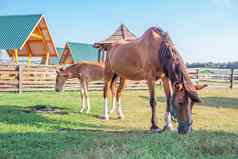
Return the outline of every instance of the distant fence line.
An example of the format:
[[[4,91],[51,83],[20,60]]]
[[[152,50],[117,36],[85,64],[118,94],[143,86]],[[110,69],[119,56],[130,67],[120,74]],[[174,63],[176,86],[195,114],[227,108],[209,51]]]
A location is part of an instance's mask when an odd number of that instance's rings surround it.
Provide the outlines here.
[[[55,86],[56,70],[61,66],[55,65],[0,65],[0,92],[8,92],[12,91],[21,93],[27,91],[53,91]],[[214,82],[215,84],[220,82],[225,84],[224,86],[229,87],[225,85],[228,84],[231,88],[234,86],[234,82],[238,81],[238,72],[235,70],[226,71],[222,73],[218,71],[209,72],[209,71],[197,69],[189,69],[189,74],[193,81],[198,82]],[[147,89],[146,81],[129,81],[126,89],[133,90],[140,90]],[[64,90],[80,90],[80,84],[78,79],[69,79],[65,84]],[[103,81],[93,81],[95,82],[90,82],[89,89],[92,90],[102,90],[104,83]],[[160,82],[156,83],[160,85]]]

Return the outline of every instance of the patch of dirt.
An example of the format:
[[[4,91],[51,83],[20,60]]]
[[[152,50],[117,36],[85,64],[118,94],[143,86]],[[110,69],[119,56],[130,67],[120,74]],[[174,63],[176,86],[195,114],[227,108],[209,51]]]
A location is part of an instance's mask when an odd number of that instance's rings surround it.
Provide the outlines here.
[[[28,113],[33,113],[31,112],[38,113],[47,113],[58,114],[62,115],[69,114],[68,112],[64,111],[64,108],[56,107],[52,106],[40,105],[36,105],[34,106],[26,107],[26,110],[23,112]]]

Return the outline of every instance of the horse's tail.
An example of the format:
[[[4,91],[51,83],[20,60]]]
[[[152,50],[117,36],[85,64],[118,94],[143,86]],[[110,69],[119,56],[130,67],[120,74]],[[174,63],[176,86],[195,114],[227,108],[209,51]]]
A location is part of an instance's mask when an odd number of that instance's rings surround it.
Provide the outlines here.
[[[115,81],[118,76],[116,73],[114,73],[112,78],[111,81],[110,88],[112,88]]]

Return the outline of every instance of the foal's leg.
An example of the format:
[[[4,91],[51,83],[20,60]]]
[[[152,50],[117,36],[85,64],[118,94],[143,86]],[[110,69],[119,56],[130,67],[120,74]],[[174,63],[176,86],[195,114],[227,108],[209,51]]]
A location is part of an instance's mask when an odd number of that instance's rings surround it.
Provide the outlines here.
[[[85,85],[84,83],[85,90],[84,88],[85,92],[85,96],[87,104],[87,109],[86,113],[89,113],[91,109],[90,102],[90,100],[88,90],[88,82],[89,81],[85,80]]]
[[[151,125],[152,123],[151,130],[156,132],[160,132],[161,130],[157,125],[157,120],[156,109],[156,105],[155,90],[155,82],[153,79],[152,81],[148,81],[147,80],[148,84],[150,99],[150,105],[152,110]]]
[[[84,95],[85,89],[84,84],[84,80],[80,80],[80,88],[81,102],[81,108],[80,112],[83,112],[85,108],[85,100]]]
[[[163,78],[162,81],[163,81],[163,85],[167,100],[166,110],[164,118],[165,122],[164,129],[173,130],[173,126],[171,120],[171,99],[173,91],[172,89],[172,85],[170,80],[166,78]]]
[[[120,84],[118,88],[116,96],[117,104],[117,114],[119,119],[123,119],[124,117],[124,115],[122,111],[121,100],[121,93],[123,89],[125,86],[126,80],[121,78],[120,79]]]
[[[116,81],[115,81],[111,84],[111,88],[112,100],[112,108],[110,112],[111,113],[113,113],[116,108]]]

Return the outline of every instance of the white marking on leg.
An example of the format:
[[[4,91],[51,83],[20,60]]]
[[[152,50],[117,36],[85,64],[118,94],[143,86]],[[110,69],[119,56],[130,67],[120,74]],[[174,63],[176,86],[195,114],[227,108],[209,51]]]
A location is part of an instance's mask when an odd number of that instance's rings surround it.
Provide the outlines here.
[[[85,113],[89,113],[91,108],[90,104],[90,100],[89,96],[86,96],[87,100],[87,112]]]
[[[119,118],[122,119],[124,118],[124,115],[122,111],[121,101],[120,97],[117,102],[117,113]]]
[[[83,92],[82,87],[80,91],[81,95],[81,108],[80,112],[83,112],[85,108],[85,104],[84,95],[84,90]]]
[[[165,123],[165,127],[169,129],[173,129],[172,120],[171,121],[171,116],[170,112],[166,112],[164,117]]]
[[[102,116],[105,120],[109,120],[108,109],[108,98],[106,98],[108,97],[104,98],[104,113],[103,111],[104,115]]]
[[[113,113],[116,108],[116,98],[117,97],[113,96],[112,107],[111,111],[109,112],[112,113]]]

